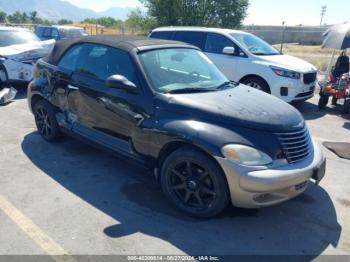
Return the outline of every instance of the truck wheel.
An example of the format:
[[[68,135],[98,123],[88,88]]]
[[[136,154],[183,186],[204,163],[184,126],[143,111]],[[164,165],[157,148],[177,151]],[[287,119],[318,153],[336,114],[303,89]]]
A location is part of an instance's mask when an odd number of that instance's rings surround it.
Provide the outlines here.
[[[248,77],[242,81],[242,84],[244,84],[248,86],[252,87],[270,94],[270,89],[267,83],[262,79],[258,77]]]
[[[161,185],[164,193],[169,200],[179,209],[190,215],[198,217],[211,217],[216,215],[223,211],[229,202],[229,192],[227,182],[222,170],[220,169],[215,161],[201,152],[190,147],[183,147],[170,154],[166,159],[161,170]]]
[[[324,95],[320,95],[319,101],[318,104],[318,108],[320,109],[324,109],[328,103],[329,97]]]
[[[34,110],[35,122],[38,130],[41,136],[47,141],[51,142],[55,142],[59,140],[62,136],[62,134],[59,127],[55,116],[56,112],[55,108],[47,101],[43,99],[37,102],[34,106]]]

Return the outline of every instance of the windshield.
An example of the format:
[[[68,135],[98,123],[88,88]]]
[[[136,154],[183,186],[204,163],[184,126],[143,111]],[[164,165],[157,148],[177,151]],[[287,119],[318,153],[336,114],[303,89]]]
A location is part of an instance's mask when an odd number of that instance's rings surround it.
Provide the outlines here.
[[[238,42],[252,53],[252,54],[257,55],[279,55],[280,53],[276,49],[266,42],[260,38],[254,35],[248,34],[242,34],[234,33],[230,35],[233,36]]]
[[[2,30],[4,31],[0,31],[0,47],[4,47],[12,45],[23,44],[31,42],[39,42],[40,40],[36,35],[31,32],[27,31],[17,30],[12,31],[8,30]]]
[[[139,55],[142,64],[153,88],[158,92],[164,93],[201,92],[217,90],[219,88],[228,86],[230,83],[227,79],[209,59],[201,52],[195,49],[179,48],[171,48],[167,49],[161,49],[144,52]]]

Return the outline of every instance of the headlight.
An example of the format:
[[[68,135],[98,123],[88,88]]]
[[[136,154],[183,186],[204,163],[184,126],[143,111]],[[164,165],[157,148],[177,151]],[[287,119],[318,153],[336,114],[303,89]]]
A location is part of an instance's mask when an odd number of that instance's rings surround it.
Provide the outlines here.
[[[272,66],[269,67],[274,71],[275,74],[279,76],[286,77],[294,79],[300,79],[301,75],[300,73],[290,70],[285,69]]]
[[[272,163],[272,159],[266,154],[254,148],[248,146],[232,144],[233,145],[227,145],[222,148],[222,152],[225,157],[231,160],[236,161],[248,166],[257,166],[266,165]]]

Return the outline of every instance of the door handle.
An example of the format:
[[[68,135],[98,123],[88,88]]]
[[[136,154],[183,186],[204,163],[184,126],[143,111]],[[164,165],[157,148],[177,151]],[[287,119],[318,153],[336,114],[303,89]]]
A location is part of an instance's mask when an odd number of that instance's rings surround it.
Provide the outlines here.
[[[79,87],[68,84],[68,89],[73,90],[79,90]]]

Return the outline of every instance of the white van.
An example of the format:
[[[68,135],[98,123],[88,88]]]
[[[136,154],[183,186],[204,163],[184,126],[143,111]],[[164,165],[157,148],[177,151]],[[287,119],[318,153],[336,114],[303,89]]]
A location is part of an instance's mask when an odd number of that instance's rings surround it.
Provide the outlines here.
[[[270,45],[255,35],[241,31],[226,29],[194,27],[162,27],[152,31],[149,37],[163,39],[182,41],[196,46],[202,49],[206,54],[220,69],[229,79],[238,82],[251,86],[271,94],[282,99],[287,102],[300,101],[305,101],[313,96],[316,84],[317,76],[317,69],[311,64],[301,59],[282,54]]]

